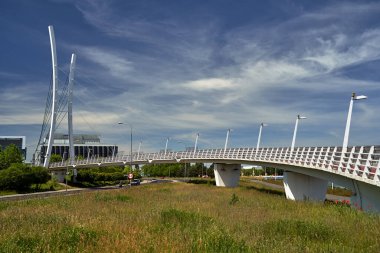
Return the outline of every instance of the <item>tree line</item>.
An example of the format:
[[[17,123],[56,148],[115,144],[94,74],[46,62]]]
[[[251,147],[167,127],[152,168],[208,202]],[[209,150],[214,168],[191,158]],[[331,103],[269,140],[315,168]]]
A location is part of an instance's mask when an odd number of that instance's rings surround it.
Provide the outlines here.
[[[283,170],[269,167],[264,167],[262,168],[242,169],[242,175],[245,176],[262,176],[269,175],[267,176],[279,175],[283,175]]]
[[[209,169],[202,163],[188,164],[190,163],[177,163],[175,164],[147,164],[142,167],[142,172],[144,176],[151,177],[201,177],[203,176],[214,177],[213,164]]]
[[[188,164],[148,164],[141,166],[143,167],[136,166],[131,170],[129,166],[91,167],[93,168],[79,169],[74,183],[72,172],[68,177],[69,182],[75,184],[86,187],[105,185],[112,185],[120,182],[121,181],[125,183],[128,179],[128,174],[132,173],[134,179],[138,179],[143,176],[148,177],[200,177],[205,176],[210,177],[214,177],[213,166],[208,168],[201,163],[192,164],[186,163]]]

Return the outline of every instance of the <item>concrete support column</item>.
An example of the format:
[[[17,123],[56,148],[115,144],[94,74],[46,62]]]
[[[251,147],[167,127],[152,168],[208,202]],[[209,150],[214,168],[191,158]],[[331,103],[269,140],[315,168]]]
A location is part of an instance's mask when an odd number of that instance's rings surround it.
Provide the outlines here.
[[[56,178],[58,182],[63,183],[64,183],[65,179],[65,171],[52,171],[51,174],[52,179],[55,178]]]
[[[214,164],[214,172],[215,176],[216,184],[219,187],[234,187],[238,186],[241,170],[241,165],[239,164]]]
[[[326,196],[328,181],[326,180],[298,173],[292,172],[286,171],[288,172],[284,172],[284,185],[286,197],[287,199],[296,200],[307,200],[320,201],[324,201]]]
[[[361,209],[367,211],[376,212],[380,212],[380,187],[362,182],[356,181],[353,180],[354,186],[356,188],[353,196],[351,196],[351,205],[359,209]]]

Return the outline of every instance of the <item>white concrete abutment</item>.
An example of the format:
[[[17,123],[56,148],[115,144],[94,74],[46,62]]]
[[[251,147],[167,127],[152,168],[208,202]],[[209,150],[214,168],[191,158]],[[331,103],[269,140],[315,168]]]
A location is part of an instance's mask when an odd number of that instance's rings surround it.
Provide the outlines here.
[[[351,197],[351,205],[357,208],[367,211],[380,212],[380,188],[377,186],[358,181],[353,180],[353,184],[354,188],[353,190],[354,194]]]
[[[329,180],[333,183],[345,187],[353,192],[350,202],[353,207],[366,211],[375,212],[380,212],[380,187],[375,185],[363,182],[336,174],[320,171],[303,169],[303,171],[296,168],[292,168],[298,172],[290,171],[284,171],[284,186],[287,199],[298,200],[324,201],[326,197],[327,188]]]
[[[293,200],[303,200],[320,201],[324,201],[326,196],[328,181],[326,180],[295,172],[285,171],[284,174],[283,182],[285,190],[286,198]]]
[[[223,187],[237,187],[239,182],[241,170],[241,164],[216,164],[215,162],[214,167],[214,172],[215,176],[216,186]]]

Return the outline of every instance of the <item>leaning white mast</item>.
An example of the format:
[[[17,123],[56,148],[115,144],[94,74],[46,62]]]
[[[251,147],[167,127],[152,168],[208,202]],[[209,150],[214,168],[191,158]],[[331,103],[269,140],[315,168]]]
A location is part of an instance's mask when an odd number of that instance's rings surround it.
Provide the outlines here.
[[[73,132],[72,111],[72,100],[73,94],[74,76],[76,60],[76,56],[73,52],[71,60],[69,76],[68,91],[68,123],[69,143],[69,148],[70,164],[73,164],[75,159],[74,144]]]
[[[51,112],[52,114],[51,119],[49,136],[47,149],[44,162],[44,167],[48,168],[50,159],[53,141],[54,141],[54,135],[56,124],[56,92],[58,84],[57,60],[56,51],[55,39],[53,26],[48,27],[49,31],[50,41],[51,46],[52,64],[53,75],[52,82],[53,87],[52,88],[52,107]]]

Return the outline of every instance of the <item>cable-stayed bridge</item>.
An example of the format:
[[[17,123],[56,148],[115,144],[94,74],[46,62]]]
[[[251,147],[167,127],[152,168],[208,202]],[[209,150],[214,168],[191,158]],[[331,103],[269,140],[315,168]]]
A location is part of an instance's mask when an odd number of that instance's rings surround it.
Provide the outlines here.
[[[63,175],[69,167],[78,169],[99,166],[134,164],[165,163],[213,163],[217,186],[233,187],[238,185],[241,169],[241,164],[251,164],[284,169],[284,185],[287,198],[295,200],[315,200],[324,201],[329,181],[353,190],[352,204],[366,210],[373,210],[380,211],[380,147],[376,146],[360,147],[349,147],[346,153],[342,153],[342,147],[302,147],[293,149],[289,148],[239,148],[217,149],[207,149],[195,151],[190,151],[146,153],[137,153],[130,155],[120,155],[104,158],[92,158],[76,161],[72,164],[68,161],[51,164],[50,170]]]
[[[62,182],[67,169],[71,168],[75,170],[97,166],[145,164],[153,163],[214,163],[214,170],[217,186],[226,187],[234,187],[238,185],[241,169],[241,164],[250,164],[276,168],[284,170],[284,183],[286,198],[294,200],[311,200],[324,201],[329,181],[352,190],[353,194],[351,198],[352,204],[365,210],[380,211],[380,146],[365,146],[347,147],[353,101],[367,98],[363,96],[356,96],[354,92],[351,98],[344,139],[342,147],[294,147],[298,121],[307,118],[298,114],[291,147],[281,147],[259,148],[260,137],[262,128],[265,124],[261,123],[259,136],[256,148],[227,148],[227,142],[230,130],[228,130],[225,147],[221,149],[197,149],[198,134],[193,151],[165,152],[147,153],[140,152],[134,153],[127,155],[115,155],[111,157],[88,157],[81,160],[75,159],[73,145],[73,135],[71,98],[74,79],[75,55],[72,56],[67,92],[62,93],[66,96],[66,100],[57,99],[58,71],[53,28],[49,27],[52,56],[53,75],[52,82],[52,87],[49,93],[40,139],[35,156],[35,164],[43,163]],[[57,124],[58,111],[67,105],[69,140],[69,159],[58,163],[49,164],[52,145]],[[46,152],[42,155],[38,153],[39,147],[47,142]]]

